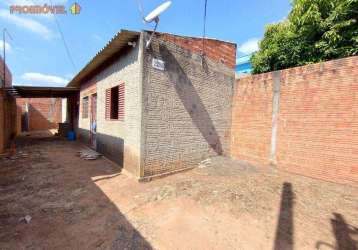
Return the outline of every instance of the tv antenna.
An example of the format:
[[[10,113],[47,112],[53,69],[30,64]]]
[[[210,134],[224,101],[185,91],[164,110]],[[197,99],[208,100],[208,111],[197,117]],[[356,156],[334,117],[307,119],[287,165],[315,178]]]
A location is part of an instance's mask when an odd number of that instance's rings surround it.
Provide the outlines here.
[[[148,14],[147,16],[143,17],[144,22],[146,23],[150,23],[155,22],[155,26],[153,31],[149,39],[146,43],[146,48],[148,48],[155,33],[158,26],[160,20],[159,18],[160,14],[161,14],[169,8],[172,2],[170,1],[166,1],[160,5]],[[139,6],[141,13],[143,13],[141,5],[139,1]]]

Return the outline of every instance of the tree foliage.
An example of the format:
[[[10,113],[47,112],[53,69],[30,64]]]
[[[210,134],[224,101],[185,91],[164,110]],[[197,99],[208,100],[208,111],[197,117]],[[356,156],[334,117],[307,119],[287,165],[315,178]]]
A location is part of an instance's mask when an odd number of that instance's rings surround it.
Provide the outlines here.
[[[270,24],[266,28],[263,40],[259,44],[259,51],[252,56],[251,60],[254,73],[260,73],[313,63],[354,55],[358,55],[358,0],[294,0],[292,3],[292,9],[287,19],[281,22],[274,24]]]

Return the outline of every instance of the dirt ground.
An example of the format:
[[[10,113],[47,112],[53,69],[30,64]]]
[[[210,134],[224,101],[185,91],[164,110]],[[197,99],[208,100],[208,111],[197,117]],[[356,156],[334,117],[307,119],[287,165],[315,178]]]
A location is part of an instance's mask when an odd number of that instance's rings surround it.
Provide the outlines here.
[[[251,165],[221,157],[217,157],[207,161],[204,168],[198,168],[147,183],[140,183],[121,173],[120,168],[104,158],[92,161],[86,161],[80,158],[75,153],[84,146],[76,142],[71,142],[53,137],[28,136],[19,139],[17,153],[13,158],[0,159],[0,249],[275,249],[358,249],[358,188],[329,183]],[[22,218],[26,215],[32,216],[28,224]]]

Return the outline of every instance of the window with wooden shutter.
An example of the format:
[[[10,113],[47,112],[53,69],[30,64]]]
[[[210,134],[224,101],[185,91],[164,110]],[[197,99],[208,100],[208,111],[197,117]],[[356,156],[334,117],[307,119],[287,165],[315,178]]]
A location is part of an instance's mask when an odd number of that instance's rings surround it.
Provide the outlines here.
[[[111,103],[111,89],[106,89],[106,95],[105,110],[105,119],[108,120],[110,119],[110,115]]]
[[[125,87],[124,83],[123,83],[118,86],[118,119],[120,120],[124,120],[125,110]]]
[[[124,120],[125,110],[125,87],[124,83],[106,90],[106,119],[111,120],[119,120],[123,121]]]
[[[88,95],[87,97],[83,97],[82,100],[82,118],[84,119],[88,118],[88,114],[89,100]]]

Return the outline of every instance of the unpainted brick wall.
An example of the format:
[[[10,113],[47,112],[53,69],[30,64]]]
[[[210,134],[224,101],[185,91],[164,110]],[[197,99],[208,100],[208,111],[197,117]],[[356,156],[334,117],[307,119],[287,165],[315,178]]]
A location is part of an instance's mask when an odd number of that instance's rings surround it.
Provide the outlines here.
[[[56,129],[58,128],[58,123],[62,122],[62,102],[61,98],[18,98],[16,101],[17,105],[21,108],[21,113],[24,114],[25,108],[26,103],[28,103],[28,113],[29,127],[29,131]]]
[[[15,98],[6,93],[5,89],[0,88],[0,153],[4,152],[4,150],[10,147],[10,145],[11,141],[16,134],[17,132],[17,125],[16,108],[17,110]]]
[[[17,123],[16,116],[17,112],[16,111],[16,103],[15,98],[8,94],[4,88],[2,87],[10,87],[12,84],[12,76],[7,66],[5,68],[5,81],[4,80],[4,61],[0,56],[0,153],[4,152],[5,149],[9,148],[11,141],[12,137],[16,134],[16,121]],[[5,82],[5,86],[3,86],[4,82]]]
[[[11,87],[12,83],[12,75],[7,66],[6,64],[5,69],[5,87]],[[4,75],[4,62],[2,57],[0,55],[0,87],[4,87],[2,86],[4,79],[3,81]]]
[[[273,84],[273,79],[271,74],[264,74],[262,75],[254,75],[256,76],[242,78],[236,81],[234,97],[233,96],[231,143],[231,153],[232,157],[252,162],[258,164],[268,164],[269,160],[272,124],[272,100],[273,96],[272,92]]]
[[[236,44],[230,42],[226,42],[208,38],[204,39],[204,43],[202,38],[188,37],[176,35],[165,33],[158,33],[157,37],[166,41],[176,44],[181,47],[194,53],[201,54],[204,52],[206,57],[216,62],[221,63],[225,65],[230,68],[234,68],[236,65]]]
[[[145,51],[144,62],[144,137],[144,176],[150,176],[172,172],[190,167],[195,167],[202,160],[214,155],[230,155],[231,104],[234,80],[233,65],[226,64],[207,57],[203,61],[195,46],[198,45],[190,43],[196,39],[178,37],[165,34],[154,38],[149,49]],[[165,62],[165,70],[161,71],[152,67],[152,58],[161,59]],[[230,56],[231,61],[235,61],[235,44],[228,51],[233,52]]]
[[[350,57],[342,59],[280,71],[280,84],[279,107],[276,156],[276,165],[280,169],[306,176],[322,179],[335,182],[357,184],[358,178],[358,57]],[[253,162],[265,164],[269,163],[270,156],[272,120],[272,73],[249,76],[237,80],[233,105],[232,144],[231,151],[233,157]]]

